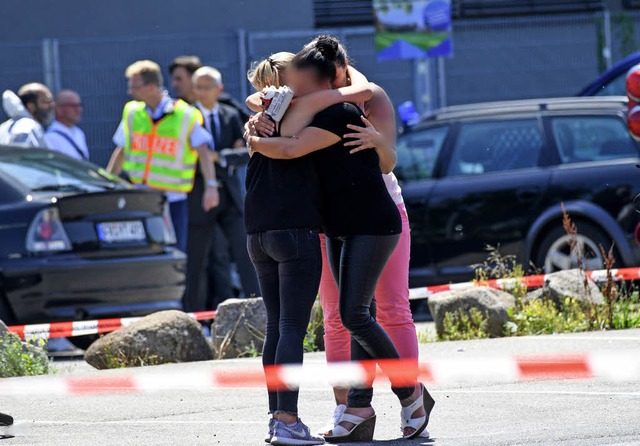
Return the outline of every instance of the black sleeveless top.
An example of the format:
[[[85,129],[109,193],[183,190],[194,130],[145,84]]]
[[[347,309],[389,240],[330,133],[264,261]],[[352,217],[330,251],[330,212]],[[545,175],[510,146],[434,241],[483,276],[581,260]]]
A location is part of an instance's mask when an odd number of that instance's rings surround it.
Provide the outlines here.
[[[289,160],[271,159],[259,153],[255,152],[248,163],[246,181],[245,213],[244,214],[246,231],[250,234],[271,230],[298,229],[308,228],[314,230],[319,230],[321,225],[319,208],[320,202],[320,190],[313,157],[309,155],[299,158]],[[274,136],[280,136],[277,130]]]
[[[333,133],[340,137],[340,142],[314,153],[322,197],[322,216],[323,228],[327,235],[334,237],[356,235],[391,235],[401,233],[402,225],[399,212],[386,187],[379,165],[379,158],[375,150],[364,150],[354,154],[348,153],[353,147],[344,147],[343,135],[353,132],[346,127],[347,123],[363,127],[360,117],[364,113],[356,106],[349,103],[342,103],[330,107],[317,114],[310,125]]]

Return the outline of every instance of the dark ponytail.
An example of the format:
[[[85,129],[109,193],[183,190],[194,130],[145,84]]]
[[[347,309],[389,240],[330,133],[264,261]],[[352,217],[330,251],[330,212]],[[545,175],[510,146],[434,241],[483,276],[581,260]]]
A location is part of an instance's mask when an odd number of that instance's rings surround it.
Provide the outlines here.
[[[303,70],[310,69],[314,71],[318,80],[328,80],[332,83],[336,77],[336,67],[333,61],[335,54],[331,46],[322,44],[321,46],[309,45],[305,46],[294,58],[292,63],[295,68]]]
[[[321,35],[316,37],[313,41],[308,44],[308,46],[315,46],[318,50],[326,52],[327,57],[333,62],[342,67],[347,67],[348,59],[347,53],[344,47],[340,42],[338,38],[332,35]]]

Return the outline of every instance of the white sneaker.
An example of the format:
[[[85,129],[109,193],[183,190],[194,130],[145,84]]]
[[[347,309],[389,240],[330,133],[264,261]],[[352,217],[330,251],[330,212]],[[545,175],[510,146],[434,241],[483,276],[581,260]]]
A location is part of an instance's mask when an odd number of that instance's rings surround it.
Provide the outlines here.
[[[347,408],[347,406],[343,404],[339,404],[335,409],[332,418],[324,426],[318,433],[323,436],[327,432],[332,430],[339,424],[342,417],[344,413]]]
[[[418,438],[422,438],[429,439],[430,438],[430,434],[428,430],[425,428],[422,433],[418,436]]]

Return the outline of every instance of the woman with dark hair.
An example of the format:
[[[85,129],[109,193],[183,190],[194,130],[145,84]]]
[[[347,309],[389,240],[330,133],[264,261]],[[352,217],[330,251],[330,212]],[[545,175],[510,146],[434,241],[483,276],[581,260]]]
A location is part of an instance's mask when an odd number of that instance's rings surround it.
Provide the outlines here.
[[[271,367],[286,364],[301,364],[303,356],[303,343],[312,307],[317,295],[322,265],[318,235],[321,224],[319,209],[320,192],[314,164],[310,155],[290,160],[272,159],[255,152],[247,166],[247,195],[245,201],[245,223],[248,234],[248,251],[256,270],[267,312],[267,324],[263,355],[263,362],[267,376]],[[272,415],[266,441],[278,445],[323,444],[324,439],[314,436],[298,417],[298,392],[287,389],[269,389],[269,411]],[[306,96],[298,95],[278,126],[274,126],[277,135],[288,135],[292,127],[301,128],[295,110],[321,110],[326,106],[348,100],[366,100],[372,96],[367,80],[359,85]],[[286,69],[294,55],[289,53],[278,53],[257,64],[247,75],[257,90],[269,86],[281,87],[286,79]]]
[[[418,345],[416,330],[409,305],[409,287],[408,283],[411,239],[409,223],[401,189],[395,176],[392,171],[397,161],[395,143],[397,130],[393,106],[386,93],[381,87],[372,83],[373,96],[363,104],[366,118],[361,117],[365,127],[349,125],[350,132],[343,137],[353,139],[345,144],[353,155],[363,150],[374,149],[380,158],[380,166],[385,185],[399,212],[402,220],[402,230],[399,242],[380,276],[375,290],[376,318],[388,334],[398,351],[400,358],[409,362],[410,366],[414,367],[417,375]],[[328,265],[326,243],[325,239],[321,234],[321,243],[323,255],[323,271],[321,279],[320,294],[325,323],[325,342],[327,361],[332,362],[346,361],[349,357],[350,343],[350,335],[341,322],[339,311],[339,291]],[[346,50],[336,37],[328,35],[320,35],[305,47],[330,46],[335,48],[333,61],[336,67],[336,77],[332,84],[332,88],[344,88],[353,82],[350,74],[352,70]],[[347,390],[335,388],[334,392],[337,405],[332,421],[323,429],[327,431],[337,423],[347,404]],[[411,424],[406,422],[406,417],[402,416],[402,425],[403,435],[410,435],[413,430]],[[435,402],[429,395],[429,402],[427,406],[428,418]],[[419,437],[429,438],[429,433],[426,428]]]
[[[247,139],[252,150],[273,159],[297,159],[313,153],[321,193],[322,225],[327,237],[327,250],[332,272],[339,288],[340,317],[352,336],[351,359],[357,361],[399,359],[398,353],[388,336],[372,315],[371,306],[377,281],[399,240],[402,226],[397,208],[386,189],[379,165],[379,155],[373,150],[365,150],[352,155],[344,145],[344,134],[349,132],[347,126],[360,124],[361,110],[353,104],[342,103],[329,107],[316,115],[310,125],[299,132],[296,136],[264,138],[253,135]],[[336,46],[319,44],[313,47],[307,47],[292,60],[292,71],[287,73],[288,83],[298,95],[329,89],[336,77]],[[376,418],[371,402],[373,391],[370,382],[363,388],[349,390],[348,406],[340,421],[325,437],[330,442],[372,441]],[[423,385],[416,382],[404,387],[391,375],[392,389],[401,401],[403,413],[413,429],[405,438],[415,438],[423,431],[428,421],[424,406],[429,401]]]

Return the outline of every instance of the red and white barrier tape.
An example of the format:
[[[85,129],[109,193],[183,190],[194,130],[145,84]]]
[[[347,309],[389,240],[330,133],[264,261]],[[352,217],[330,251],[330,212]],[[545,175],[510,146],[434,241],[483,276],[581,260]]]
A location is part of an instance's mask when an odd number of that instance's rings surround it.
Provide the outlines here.
[[[19,335],[22,339],[34,337],[46,339],[50,338],[69,337],[112,332],[128,325],[141,318],[115,318],[101,320],[66,322],[60,322],[45,324],[21,325],[7,327],[10,331]],[[427,298],[431,295],[438,292],[456,290],[477,286],[485,286],[505,290],[512,289],[520,284],[524,285],[529,289],[542,287],[548,275],[534,275],[524,277],[520,279],[496,279],[484,281],[473,281],[454,284],[440,285],[416,288],[410,290],[410,300],[418,300]],[[640,267],[612,269],[611,272],[615,280],[633,280],[640,279]],[[607,274],[606,270],[586,271],[587,276],[596,282],[606,281]],[[198,320],[206,320],[213,319],[216,311],[207,311],[188,314]]]
[[[51,338],[70,337],[106,333],[114,331],[120,328],[125,327],[142,318],[139,317],[131,317],[129,318],[117,318],[85,321],[63,322],[59,322],[44,324],[22,325],[10,326],[8,329],[22,338],[22,339],[37,338],[47,339]],[[191,317],[197,320],[209,320],[214,319],[216,311],[204,311],[206,312],[186,313]]]
[[[289,366],[273,367],[264,373],[261,369],[213,371],[195,367],[191,370],[169,371],[165,368],[149,368],[142,372],[103,376],[65,377],[54,376],[23,378],[11,378],[0,380],[0,395],[70,395],[129,394],[147,393],[170,390],[179,391],[201,391],[224,388],[268,387],[272,390],[285,388],[290,389],[313,385],[348,387],[362,386],[382,377],[373,363],[315,363],[303,366]],[[418,379],[424,382],[447,385],[474,383],[507,383],[545,379],[577,379],[596,378],[609,381],[640,381],[640,355],[638,351],[615,353],[596,353],[584,354],[440,360],[418,363]],[[381,364],[387,376],[397,385],[412,382],[416,375],[415,362],[396,360]]]
[[[435,293],[445,291],[450,291],[463,289],[475,286],[484,286],[504,290],[512,289],[521,284],[530,289],[542,287],[549,276],[545,275],[539,275],[525,276],[520,279],[495,279],[483,281],[473,281],[454,284],[440,285],[417,288],[410,290],[410,300],[418,300],[426,298]],[[635,280],[640,279],[640,267],[613,269],[611,271],[614,280]],[[606,270],[585,271],[585,274],[595,282],[602,282],[606,280],[607,274]]]

